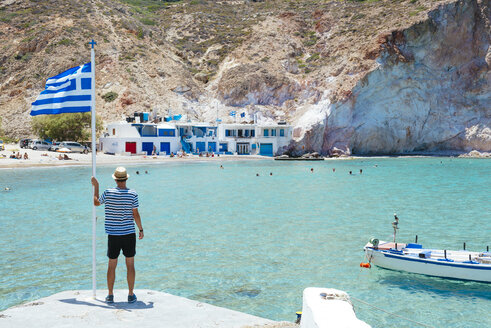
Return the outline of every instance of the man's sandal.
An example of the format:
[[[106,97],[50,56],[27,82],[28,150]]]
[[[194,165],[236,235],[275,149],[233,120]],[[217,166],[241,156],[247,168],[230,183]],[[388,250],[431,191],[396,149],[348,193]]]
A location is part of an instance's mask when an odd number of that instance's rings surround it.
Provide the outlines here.
[[[108,304],[113,304],[114,302],[114,295],[108,295],[107,297],[106,295],[105,302]]]
[[[128,295],[128,303],[133,303],[137,301],[137,298],[135,294],[131,295]]]

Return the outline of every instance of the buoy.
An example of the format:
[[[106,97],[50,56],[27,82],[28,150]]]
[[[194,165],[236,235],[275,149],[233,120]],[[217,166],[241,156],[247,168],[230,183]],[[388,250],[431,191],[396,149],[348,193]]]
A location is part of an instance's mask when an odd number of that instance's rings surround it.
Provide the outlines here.
[[[360,262],[360,267],[365,268],[371,268],[371,264],[370,263],[366,263],[362,262],[361,264]]]

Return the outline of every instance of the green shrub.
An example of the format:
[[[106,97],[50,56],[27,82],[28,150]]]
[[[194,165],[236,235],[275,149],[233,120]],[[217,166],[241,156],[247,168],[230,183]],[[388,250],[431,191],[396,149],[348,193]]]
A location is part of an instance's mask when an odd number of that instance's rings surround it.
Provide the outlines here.
[[[102,94],[102,98],[107,102],[111,102],[115,100],[118,96],[119,95],[115,92],[111,91],[107,93],[103,95]]]
[[[316,53],[312,54],[308,59],[307,57],[306,62],[309,62],[314,61],[319,59],[320,57],[319,53]]]
[[[73,44],[73,41],[71,39],[67,38],[64,38],[57,43],[59,45],[67,46]]]
[[[91,130],[91,113],[64,113],[66,114],[52,115],[47,115],[37,116],[32,119],[31,125],[34,132],[36,134],[43,139],[49,138],[55,140],[62,140],[85,141],[90,140]],[[98,115],[96,118],[96,129],[97,133],[101,132],[103,128],[102,124],[102,120]]]
[[[153,20],[149,18],[145,17],[139,19],[141,23],[144,23],[142,24],[152,26],[156,25],[156,22]]]
[[[137,38],[139,39],[143,39],[144,37],[144,33],[142,28],[139,28],[137,34]]]

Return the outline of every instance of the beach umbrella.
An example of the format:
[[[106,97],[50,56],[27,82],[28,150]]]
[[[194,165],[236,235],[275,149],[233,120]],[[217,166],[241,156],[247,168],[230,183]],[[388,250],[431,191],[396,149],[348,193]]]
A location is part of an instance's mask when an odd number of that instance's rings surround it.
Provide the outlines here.
[[[70,149],[66,148],[61,148],[57,150],[57,152],[64,153],[70,153],[71,151]]]

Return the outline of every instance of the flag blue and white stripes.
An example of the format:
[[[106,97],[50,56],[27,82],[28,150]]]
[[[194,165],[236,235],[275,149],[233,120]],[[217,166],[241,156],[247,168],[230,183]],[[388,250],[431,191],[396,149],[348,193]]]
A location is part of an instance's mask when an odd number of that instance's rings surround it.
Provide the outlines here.
[[[230,111],[229,116],[235,117],[236,115],[236,111]]]
[[[64,72],[47,79],[45,88],[32,104],[30,116],[46,114],[57,114],[66,113],[87,112],[91,111],[92,101],[91,97],[92,91],[92,80],[91,63],[87,63],[83,65],[71,68]]]
[[[241,118],[244,118],[246,114],[245,112],[242,112],[240,115]]]

